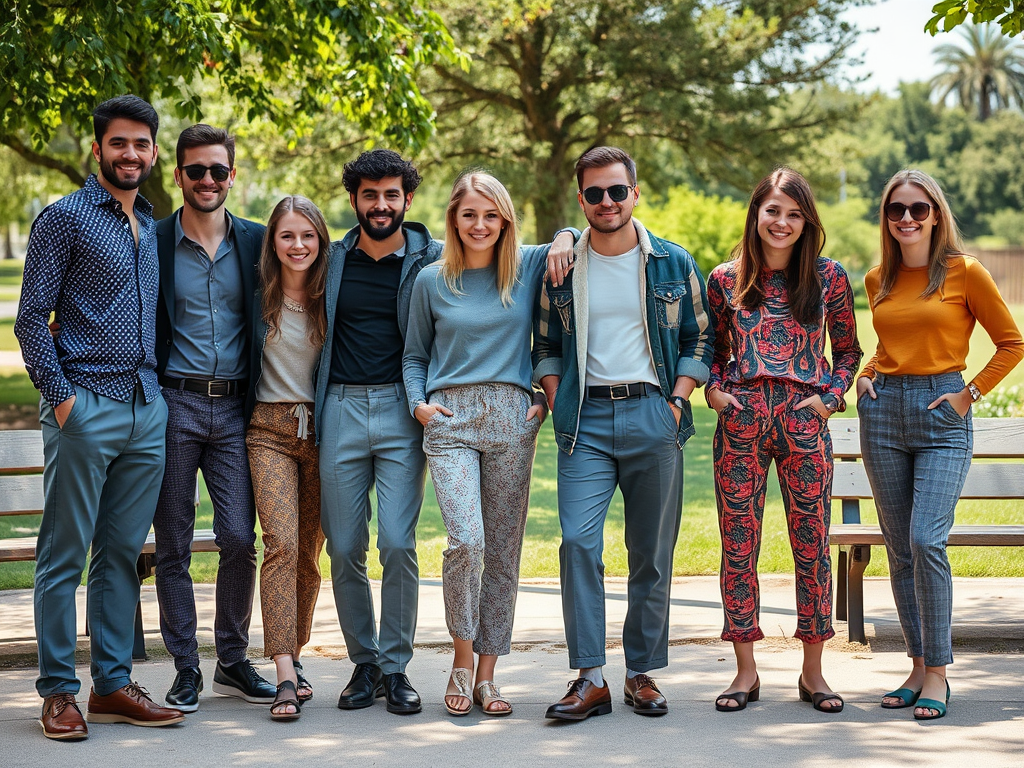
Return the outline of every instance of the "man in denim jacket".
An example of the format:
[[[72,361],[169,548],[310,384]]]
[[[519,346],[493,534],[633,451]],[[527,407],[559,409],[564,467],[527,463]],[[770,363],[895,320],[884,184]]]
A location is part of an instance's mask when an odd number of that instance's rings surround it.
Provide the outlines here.
[[[562,539],[560,561],[564,621],[571,667],[581,671],[564,698],[547,709],[547,718],[577,720],[611,711],[611,696],[601,670],[605,662],[605,621],[602,554],[604,521],[617,484],[625,501],[625,539],[629,557],[628,610],[622,633],[627,671],[624,695],[639,715],[662,715],[668,704],[647,672],[666,667],[673,554],[682,510],[683,444],[694,432],[688,396],[708,379],[714,339],[703,279],[691,255],[681,247],[653,236],[631,215],[640,195],[634,162],[622,149],[596,146],[577,161],[578,199],[589,223],[574,251],[575,266],[562,285],[545,284],[535,316],[534,375],[548,396],[558,448],[558,498]]]

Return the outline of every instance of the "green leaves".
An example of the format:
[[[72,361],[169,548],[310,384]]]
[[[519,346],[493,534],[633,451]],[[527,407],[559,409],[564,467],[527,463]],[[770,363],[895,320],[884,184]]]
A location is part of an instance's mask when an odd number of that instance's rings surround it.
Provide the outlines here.
[[[462,60],[440,18],[419,0],[191,0],[83,0],[57,8],[44,0],[7,0],[11,10],[0,28],[0,138],[22,136],[40,151],[65,121],[76,131],[87,132],[92,108],[100,101],[118,93],[171,97],[179,117],[197,121],[204,112],[196,84],[201,78],[216,78],[247,110],[250,119],[265,117],[284,129],[305,122],[294,117],[338,109],[362,130],[399,147],[420,147],[431,134],[433,110],[416,85],[420,68],[437,61],[459,65]]]
[[[925,25],[925,30],[934,36],[939,33],[940,24],[943,32],[949,32],[965,22],[969,17],[974,24],[998,22],[1004,35],[1011,37],[1020,36],[1024,26],[1024,7],[1021,3],[1004,0],[943,0],[932,7],[933,15]]]

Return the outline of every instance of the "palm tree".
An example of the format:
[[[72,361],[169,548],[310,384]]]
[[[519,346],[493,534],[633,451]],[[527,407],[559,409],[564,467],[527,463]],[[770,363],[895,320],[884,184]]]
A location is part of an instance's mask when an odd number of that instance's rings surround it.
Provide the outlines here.
[[[938,63],[944,70],[931,81],[931,90],[938,93],[940,101],[944,101],[951,93],[955,93],[960,104],[969,111],[977,107],[979,120],[986,120],[994,109],[1006,108],[1015,105],[1024,107],[1024,47],[1012,39],[1003,35],[995,25],[984,24],[962,28],[962,35],[968,47],[948,43],[936,47],[934,51]]]

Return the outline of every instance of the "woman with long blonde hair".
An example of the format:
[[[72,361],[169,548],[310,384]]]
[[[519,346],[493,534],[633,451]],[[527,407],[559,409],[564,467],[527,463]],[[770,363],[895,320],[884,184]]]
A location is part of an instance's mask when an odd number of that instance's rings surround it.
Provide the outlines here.
[[[259,300],[255,303],[254,336],[251,364],[253,386],[247,398],[248,428],[246,438],[256,506],[262,530],[264,557],[259,581],[265,638],[265,654],[275,661],[278,685],[270,713],[274,720],[295,720],[301,715],[301,704],[313,696],[312,687],[303,675],[299,656],[310,635],[314,607],[320,586],[319,558],[324,542],[320,519],[320,489],[318,452],[313,432],[314,372],[326,335],[325,285],[330,245],[328,229],[319,208],[301,195],[281,199],[270,216],[259,263]]]
[[[539,427],[546,414],[545,396],[532,390],[530,353],[533,309],[545,266],[546,247],[519,248],[519,225],[509,193],[496,178],[473,171],[456,180],[447,209],[444,251],[440,261],[423,269],[414,284],[403,369],[410,410],[424,427],[424,449],[448,535],[448,548],[444,553],[443,584],[447,624],[455,645],[455,657],[444,706],[453,715],[466,715],[477,702],[485,715],[500,716],[512,713],[512,706],[493,682],[497,657],[509,653],[532,466]]]
[[[970,467],[973,445],[971,405],[987,393],[1024,357],[1024,341],[989,272],[974,258],[964,253],[952,212],[939,185],[932,177],[918,170],[903,170],[893,176],[883,192],[880,211],[882,263],[869,271],[864,279],[879,345],[857,380],[862,452],[887,550],[892,588],[913,670],[900,688],[882,696],[881,707],[893,709],[915,706],[914,718],[923,720],[944,717],[950,694],[945,668],[952,662],[951,637],[952,583],[946,547],[956,505]],[[964,376],[969,341],[976,322],[980,322],[997,348],[987,365],[965,385]]]

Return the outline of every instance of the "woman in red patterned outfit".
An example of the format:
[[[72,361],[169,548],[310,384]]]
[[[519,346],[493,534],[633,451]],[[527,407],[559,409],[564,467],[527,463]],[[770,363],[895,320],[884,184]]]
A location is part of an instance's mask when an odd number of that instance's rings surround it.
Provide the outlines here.
[[[735,248],[733,260],[714,268],[708,279],[708,296],[715,328],[716,349],[705,396],[719,415],[714,442],[715,485],[723,549],[720,583],[726,615],[722,639],[733,642],[738,671],[730,687],[715,701],[718,711],[737,711],[759,698],[759,681],[752,644],[764,636],[758,625],[759,590],[756,570],[769,464],[775,460],[786,512],[796,571],[798,629],[794,635],[803,641],[804,661],[798,684],[801,699],[823,712],[838,713],[845,705],[824,680],[820,666],[823,643],[835,634],[831,624],[831,566],[828,539],[833,461],[827,418],[845,407],[843,396],[852,383],[862,354],[857,342],[852,289],[842,265],[820,256],[825,237],[808,182],[793,170],[781,167],[756,187],[749,204],[743,241]],[[824,355],[826,328],[833,348],[831,366]]]

